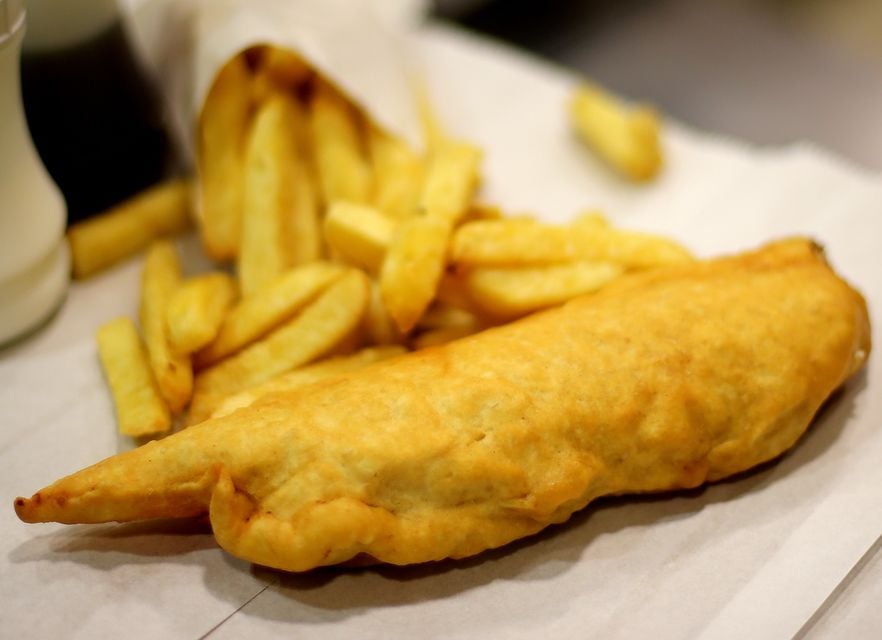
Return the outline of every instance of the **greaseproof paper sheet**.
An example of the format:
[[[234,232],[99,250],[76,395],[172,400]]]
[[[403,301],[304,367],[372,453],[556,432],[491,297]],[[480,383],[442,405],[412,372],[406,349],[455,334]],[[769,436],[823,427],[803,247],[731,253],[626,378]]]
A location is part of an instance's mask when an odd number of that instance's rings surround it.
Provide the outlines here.
[[[12,500],[130,445],[116,436],[112,408],[99,371],[92,335],[98,324],[120,314],[135,316],[140,265],[137,259],[74,287],[63,309],[39,335],[0,354],[0,595],[0,635],[7,637],[128,638],[290,638],[386,638],[407,636],[449,638],[635,638],[781,638],[797,633],[882,532],[882,354],[873,351],[867,369],[827,406],[798,446],[776,463],[704,489],[663,496],[603,500],[540,535],[464,561],[401,568],[383,567],[357,571],[329,569],[296,576],[255,568],[220,551],[201,522],[173,522],[98,526],[26,525],[14,518]],[[739,251],[785,235],[808,234],[822,242],[834,267],[867,295],[873,320],[882,312],[882,179],[807,145],[761,150],[668,123],[664,131],[667,167],[656,183],[633,187],[609,173],[571,136],[564,109],[574,78],[542,63],[437,26],[417,33],[414,41],[435,105],[453,133],[478,142],[486,151],[484,198],[512,212],[531,212],[549,220],[564,220],[587,208],[602,208],[616,225],[670,234],[703,256]],[[181,245],[193,271],[199,267],[197,244],[188,238]]]

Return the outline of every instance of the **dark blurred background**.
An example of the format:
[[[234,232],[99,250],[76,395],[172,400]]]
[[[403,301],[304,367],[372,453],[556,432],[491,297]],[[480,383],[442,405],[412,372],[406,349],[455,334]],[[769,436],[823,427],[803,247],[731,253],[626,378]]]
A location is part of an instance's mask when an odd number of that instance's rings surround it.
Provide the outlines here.
[[[764,144],[780,144],[809,139],[866,167],[882,172],[882,0],[435,0],[435,13],[438,17],[526,49],[578,71],[627,96],[654,103],[665,112],[693,126]]]

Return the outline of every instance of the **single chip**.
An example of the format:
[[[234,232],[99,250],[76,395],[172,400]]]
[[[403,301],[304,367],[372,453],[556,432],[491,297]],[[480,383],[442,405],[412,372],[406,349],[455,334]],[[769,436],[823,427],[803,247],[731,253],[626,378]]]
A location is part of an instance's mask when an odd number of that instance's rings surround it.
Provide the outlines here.
[[[384,214],[394,218],[405,218],[414,215],[417,209],[422,181],[423,167],[422,160],[407,143],[372,126],[368,132],[368,145],[374,178],[374,192],[372,200],[374,206]]]
[[[427,217],[448,222],[452,225],[456,224],[468,211],[480,180],[481,150],[467,143],[453,140],[443,140],[432,153],[429,160],[419,202],[420,212]]]
[[[200,208],[202,241],[207,254],[215,260],[229,260],[235,258],[238,250],[243,201],[243,164],[244,149],[252,108],[251,74],[243,55],[231,59],[218,73],[204,102],[198,122],[198,151],[197,155],[200,189]]]
[[[479,220],[496,220],[504,218],[505,215],[500,207],[484,203],[473,202],[465,214],[460,221],[460,225]]]
[[[579,259],[579,248],[572,229],[568,227],[542,224],[531,218],[507,218],[496,220],[484,220],[466,223],[456,230],[451,241],[450,257],[452,264],[487,267],[521,266],[551,264]]]
[[[378,281],[372,280],[371,285],[371,295],[369,305],[363,323],[364,335],[371,344],[383,345],[403,344],[404,337],[389,314],[382,299],[382,296]]]
[[[167,326],[170,346],[177,354],[190,354],[207,345],[216,337],[225,316],[235,299],[237,292],[234,280],[226,273],[210,273],[195,277],[183,283],[174,294],[167,305]]]
[[[451,242],[451,262],[459,266],[478,267],[505,267],[550,265],[574,261],[614,262],[632,270],[687,263],[694,260],[689,251],[677,243],[662,236],[613,228],[606,225],[602,218],[595,214],[579,218],[572,225],[560,226],[545,224],[527,218],[478,221],[462,225],[456,231]]]
[[[417,106],[425,148],[430,154],[441,145],[448,137],[448,135],[432,100],[427,85],[418,82],[415,88],[415,99]]]
[[[113,397],[119,432],[132,437],[146,436],[168,431],[171,424],[169,411],[159,391],[143,346],[132,321],[128,318],[119,318],[103,325],[97,332],[98,354]]]
[[[328,353],[358,328],[367,307],[369,298],[369,279],[361,272],[352,268],[298,315],[263,339],[197,376],[194,396],[189,418],[190,425],[209,417],[223,397],[264,382],[280,374],[315,360]]]
[[[71,251],[72,270],[74,278],[83,278],[107,268],[147,247],[156,238],[185,231],[191,225],[191,204],[190,181],[186,179],[173,179],[152,187],[99,215],[73,225],[68,231],[67,235]]]
[[[407,353],[407,349],[398,345],[390,345],[367,348],[350,355],[329,358],[283,374],[265,383],[230,396],[223,401],[211,415],[212,419],[222,417],[244,407],[249,406],[262,397],[270,393],[288,392],[313,383],[332,378],[363,368],[369,364]]]
[[[365,154],[360,121],[356,113],[341,95],[326,83],[316,81],[309,104],[309,116],[312,147],[315,158],[322,195],[326,205],[340,199],[363,203],[369,202],[371,187],[371,170]]]
[[[434,297],[445,266],[448,241],[450,234],[450,223],[444,220],[421,216],[402,221],[384,260],[379,281],[383,303],[399,329],[405,333],[413,328]]]
[[[373,207],[344,201],[337,201],[330,207],[324,222],[324,235],[329,246],[348,263],[373,273],[378,271],[383,261],[384,256],[395,234],[396,223]]]
[[[308,81],[312,74],[308,65],[298,56],[289,50],[277,47],[264,45],[248,51],[248,56],[254,59],[255,72],[252,84],[255,104],[259,104],[278,91],[295,92]]]
[[[613,263],[576,262],[567,264],[529,268],[485,268],[473,270],[464,275],[464,283],[469,292],[470,298],[486,312],[498,318],[509,319],[561,304],[573,298],[599,289],[622,274],[624,270],[621,266]]]
[[[437,303],[444,304],[474,312],[474,305],[464,284],[461,276],[448,272],[443,274],[437,288],[435,299]]]
[[[259,339],[291,318],[316,298],[345,272],[344,266],[328,262],[319,261],[289,270],[264,286],[250,296],[242,299],[227,314],[214,341],[196,354],[195,363],[200,368],[207,367],[236,352]]]
[[[443,345],[448,343],[477,333],[480,329],[461,326],[453,326],[427,330],[416,335],[410,342],[413,349],[418,350]]]
[[[597,85],[587,83],[577,88],[570,105],[570,115],[573,126],[580,137],[600,158],[626,177],[634,181],[645,181],[654,177],[659,171],[663,163],[659,131],[659,120],[655,111],[647,106],[630,107]]]
[[[305,126],[303,114],[298,102],[287,94],[276,93],[269,97],[260,107],[249,133],[244,162],[244,209],[247,213],[242,220],[241,239],[238,257],[238,274],[243,295],[248,295],[292,266],[317,259],[321,252],[318,212],[310,179],[301,164],[298,140]]]
[[[465,328],[477,330],[481,327],[481,319],[470,311],[464,308],[436,301],[421,318],[418,324],[419,329],[427,330],[453,328]]]
[[[487,324],[484,319],[467,309],[436,301],[421,318],[417,326],[417,333],[409,343],[415,350],[443,344],[481,331]]]
[[[178,257],[172,244],[167,241],[157,241],[152,244],[147,253],[142,278],[140,309],[140,321],[151,366],[159,388],[172,413],[177,414],[185,407],[191,396],[193,385],[192,365],[188,356],[177,353],[171,348],[166,322],[168,304],[180,286],[181,270]]]

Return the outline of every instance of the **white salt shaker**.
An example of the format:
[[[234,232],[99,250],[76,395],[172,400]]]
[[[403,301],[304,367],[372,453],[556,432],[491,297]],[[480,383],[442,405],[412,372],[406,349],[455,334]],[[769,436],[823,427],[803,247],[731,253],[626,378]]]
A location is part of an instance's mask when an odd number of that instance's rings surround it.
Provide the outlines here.
[[[31,330],[47,319],[63,300],[69,281],[69,256],[64,234],[66,218],[66,209],[63,197],[45,169],[31,139],[22,106],[19,59],[25,27],[25,12],[23,0],[0,0],[0,345],[5,343]]]

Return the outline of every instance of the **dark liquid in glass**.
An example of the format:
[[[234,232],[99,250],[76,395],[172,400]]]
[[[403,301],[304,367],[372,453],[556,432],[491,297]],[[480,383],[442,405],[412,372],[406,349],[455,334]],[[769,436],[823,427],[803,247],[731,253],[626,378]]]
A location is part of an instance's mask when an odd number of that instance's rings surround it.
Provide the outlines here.
[[[24,52],[22,56],[22,91],[27,120],[34,142],[47,169],[63,193],[67,204],[69,224],[99,212],[161,179],[171,171],[172,150],[158,95],[148,83],[131,48],[123,25],[118,22],[97,36],[71,47],[42,52]]]

